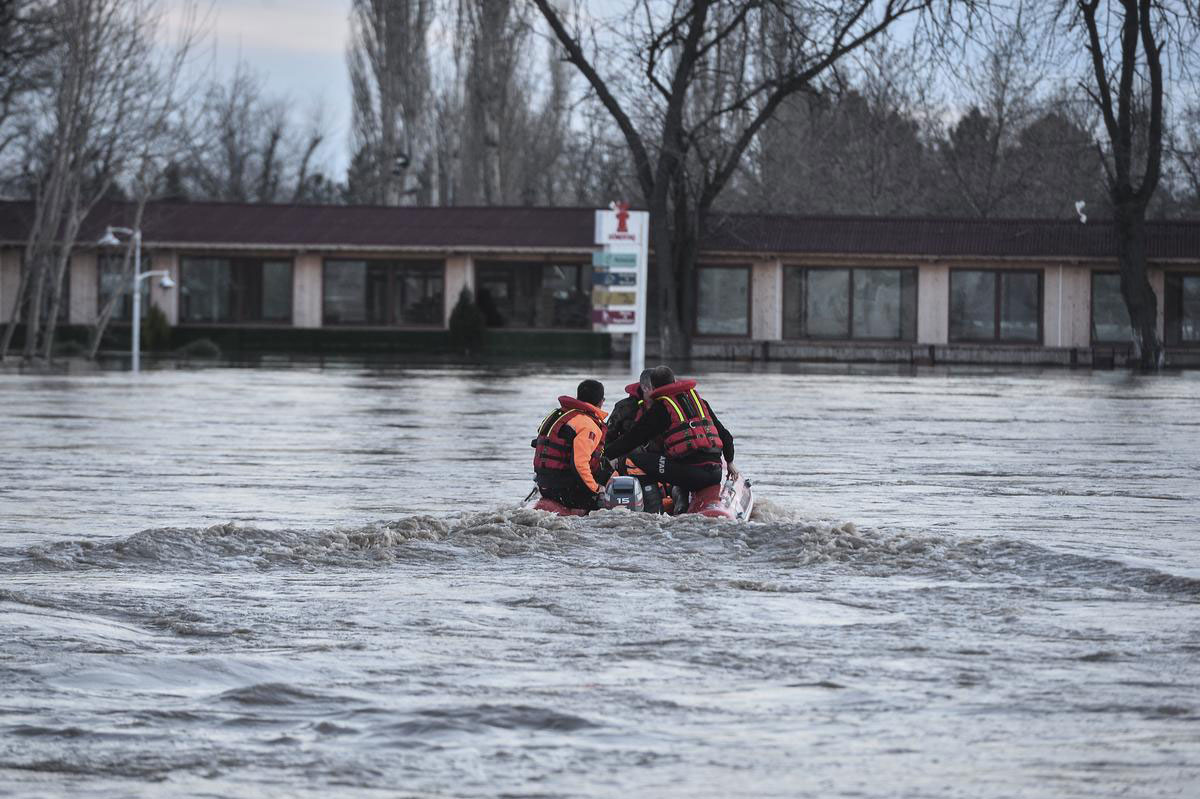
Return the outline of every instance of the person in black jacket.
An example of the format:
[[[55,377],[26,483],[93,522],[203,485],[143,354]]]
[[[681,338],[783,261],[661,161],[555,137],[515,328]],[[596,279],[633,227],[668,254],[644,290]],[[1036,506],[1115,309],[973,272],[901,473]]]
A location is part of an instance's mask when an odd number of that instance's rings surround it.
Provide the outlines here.
[[[695,380],[678,381],[670,368],[661,365],[651,370],[645,409],[641,416],[625,434],[606,445],[604,455],[615,462],[627,457],[652,479],[695,492],[720,483],[722,475],[721,458],[725,459],[730,475],[737,475],[734,465],[734,439],[696,389]],[[651,442],[655,442],[657,451],[638,450]]]
[[[631,429],[637,419],[638,414],[644,404],[644,395],[650,392],[643,387],[649,388],[650,384],[650,375],[653,369],[644,369],[638,382],[625,387],[627,396],[616,402],[607,420],[606,443],[615,441]]]
[[[606,443],[615,442],[635,425],[646,405],[644,398],[652,391],[651,376],[653,369],[644,369],[638,381],[625,387],[627,396],[617,402],[609,416]],[[637,477],[642,485],[643,491],[644,511],[651,513],[661,513],[663,506],[663,488],[657,480],[648,476],[628,458],[623,458],[616,468],[617,472]],[[652,443],[638,449],[653,449]]]

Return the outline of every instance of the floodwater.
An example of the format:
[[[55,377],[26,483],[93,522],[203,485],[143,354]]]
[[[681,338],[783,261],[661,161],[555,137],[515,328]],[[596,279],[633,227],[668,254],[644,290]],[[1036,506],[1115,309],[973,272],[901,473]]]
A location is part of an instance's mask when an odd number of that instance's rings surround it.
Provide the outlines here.
[[[651,518],[616,510],[573,521],[516,508],[530,487],[528,438],[557,395],[593,373],[606,380],[611,405],[625,380],[615,365],[387,368],[347,364],[329,367],[162,369],[134,378],[122,372],[0,376],[0,796],[1027,797],[1196,796],[1200,766],[1200,373],[1147,378],[1118,373],[702,369],[702,390],[737,438],[738,465],[755,483],[759,506],[751,523]]]

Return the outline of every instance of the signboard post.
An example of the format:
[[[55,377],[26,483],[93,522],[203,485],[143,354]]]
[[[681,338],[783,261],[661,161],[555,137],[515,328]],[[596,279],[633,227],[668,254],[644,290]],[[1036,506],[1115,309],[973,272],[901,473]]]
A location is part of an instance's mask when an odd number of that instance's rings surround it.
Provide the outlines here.
[[[635,380],[644,368],[645,357],[648,250],[648,213],[643,211],[629,211],[629,203],[615,202],[607,209],[597,210],[595,220],[595,243],[602,248],[593,254],[592,322],[594,332],[631,333],[630,366]]]

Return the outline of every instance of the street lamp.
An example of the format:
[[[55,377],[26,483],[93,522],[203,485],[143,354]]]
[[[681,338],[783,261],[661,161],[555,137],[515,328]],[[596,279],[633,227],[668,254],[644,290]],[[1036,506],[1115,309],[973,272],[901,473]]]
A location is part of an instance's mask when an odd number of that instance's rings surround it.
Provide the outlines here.
[[[135,262],[135,270],[132,283],[133,299],[132,340],[132,371],[136,373],[140,372],[140,323],[141,309],[140,286],[142,280],[155,276],[161,276],[160,286],[164,289],[171,289],[176,285],[167,270],[155,270],[142,273],[141,268],[141,244],[142,238],[141,229],[108,226],[104,235],[97,241],[100,246],[118,246],[121,242],[116,233],[131,236],[134,244]]]

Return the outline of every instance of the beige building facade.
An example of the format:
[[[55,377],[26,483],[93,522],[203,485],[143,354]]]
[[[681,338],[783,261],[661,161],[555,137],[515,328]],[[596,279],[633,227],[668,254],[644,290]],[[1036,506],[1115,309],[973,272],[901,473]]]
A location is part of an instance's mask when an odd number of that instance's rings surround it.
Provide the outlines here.
[[[696,356],[775,359],[940,362],[1107,364],[1124,362],[1130,340],[1108,228],[1056,221],[896,220],[731,217],[701,248],[691,309]],[[150,279],[144,296],[180,332],[240,328],[251,342],[256,330],[356,330],[364,336],[444,330],[462,289],[469,290],[491,327],[547,334],[590,331],[592,286],[590,209],[372,209],[165,203],[146,214],[143,269],[167,270],[175,288]],[[1200,223],[1150,224],[1151,282],[1158,299],[1159,329],[1176,364],[1191,365],[1200,355]],[[122,289],[120,251],[83,242],[71,258],[60,325],[90,326],[112,293]],[[0,203],[0,322],[9,321],[19,292],[22,250],[20,203]],[[115,205],[83,228],[89,237],[122,220],[123,207]],[[128,323],[128,295],[119,299],[116,324]]]

